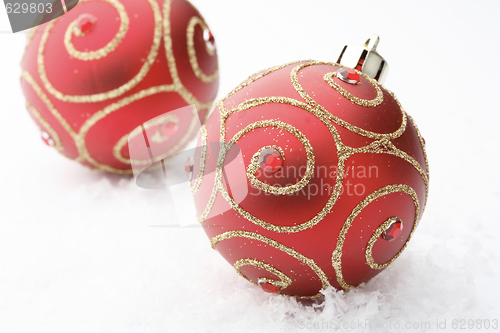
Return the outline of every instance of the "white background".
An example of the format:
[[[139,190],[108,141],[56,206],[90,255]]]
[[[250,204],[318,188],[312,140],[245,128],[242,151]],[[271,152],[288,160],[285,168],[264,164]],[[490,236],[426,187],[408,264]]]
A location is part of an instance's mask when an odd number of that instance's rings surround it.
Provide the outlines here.
[[[453,332],[452,319],[500,320],[499,213],[500,195],[498,123],[500,119],[499,96],[499,27],[500,1],[375,1],[290,0],[215,1],[192,0],[210,25],[218,45],[221,79],[219,97],[224,95],[250,74],[267,67],[301,59],[332,61],[334,52],[346,43],[361,43],[374,32],[380,35],[379,51],[391,65],[385,86],[396,93],[405,108],[415,119],[427,143],[430,166],[430,197],[420,225],[405,253],[391,266],[364,287],[346,294],[328,290],[323,312],[301,306],[291,299],[264,293],[243,279],[211,247],[201,228],[151,228],[173,218],[167,198],[160,192],[140,189],[128,178],[92,172],[69,160],[42,144],[37,130],[26,111],[19,83],[20,61],[26,38],[25,33],[11,34],[5,10],[0,8],[0,97],[0,332],[10,333],[19,332],[235,332],[322,331],[318,327],[334,329],[339,324],[352,325],[350,331],[370,331],[356,320],[377,322],[384,325],[379,331],[405,331],[396,327],[409,325],[423,332],[429,322],[432,331]],[[476,331],[500,331],[481,328]]]

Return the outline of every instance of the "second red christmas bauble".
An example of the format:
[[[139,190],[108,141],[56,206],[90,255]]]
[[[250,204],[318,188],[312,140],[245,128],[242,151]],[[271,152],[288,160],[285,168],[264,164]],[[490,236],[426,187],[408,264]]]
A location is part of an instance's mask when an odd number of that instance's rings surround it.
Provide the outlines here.
[[[267,291],[303,298],[318,297],[328,285],[347,290],[369,280],[394,261],[406,247],[424,210],[428,187],[428,169],[423,140],[412,118],[405,112],[393,93],[386,89],[375,79],[362,72],[363,66],[373,65],[375,54],[356,69],[333,63],[302,61],[280,66],[255,74],[218,102],[199,138],[200,151],[196,155],[192,182],[198,217],[214,248],[246,279]],[[226,162],[226,157],[240,150],[244,167]],[[222,142],[220,152],[212,151],[212,142]],[[213,173],[204,173],[208,166],[216,166]],[[384,74],[376,71],[372,75],[379,78]],[[243,199],[239,194],[249,192]]]
[[[198,11],[187,0],[82,0],[75,8],[55,20],[34,29],[29,36],[22,62],[22,75],[21,82],[29,113],[40,129],[43,141],[67,157],[75,160],[90,168],[115,173],[132,173],[131,163],[147,165],[151,163],[147,152],[132,162],[128,147],[128,138],[142,140],[142,132],[133,130],[154,118],[144,129],[152,139],[149,143],[156,154],[156,160],[160,160],[177,152],[193,138],[196,132],[196,125],[205,121],[218,89],[218,68],[215,41],[206,23]],[[191,112],[177,112],[172,111],[190,105],[195,105]]]

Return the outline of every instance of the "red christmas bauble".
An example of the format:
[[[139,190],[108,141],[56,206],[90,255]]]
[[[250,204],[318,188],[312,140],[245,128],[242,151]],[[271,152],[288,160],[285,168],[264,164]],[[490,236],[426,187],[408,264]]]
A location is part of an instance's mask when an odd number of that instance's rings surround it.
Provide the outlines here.
[[[143,133],[134,129],[155,118],[145,129],[153,140],[149,142],[159,161],[178,151],[195,136],[197,124],[204,122],[218,90],[218,65],[214,39],[207,25],[198,11],[187,0],[82,0],[75,8],[58,18],[32,30],[23,56],[21,84],[27,100],[27,109],[42,132],[42,139],[65,156],[93,169],[117,173],[132,173],[127,138],[141,140]],[[172,112],[187,105],[194,105],[193,112]],[[146,164],[150,162],[146,151],[136,162]]]
[[[202,148],[195,157],[192,185],[198,217],[214,248],[245,278],[267,291],[304,298],[321,296],[320,291],[329,285],[346,290],[368,281],[395,260],[405,248],[424,210],[428,187],[428,169],[423,140],[412,118],[404,111],[394,95],[375,80],[360,72],[334,63],[303,61],[272,68],[251,77],[219,102],[200,133],[199,144]],[[225,163],[229,155],[236,155],[240,148],[242,159],[239,163]],[[214,142],[222,142],[220,153],[211,151]],[[205,172],[215,165],[215,172]]]

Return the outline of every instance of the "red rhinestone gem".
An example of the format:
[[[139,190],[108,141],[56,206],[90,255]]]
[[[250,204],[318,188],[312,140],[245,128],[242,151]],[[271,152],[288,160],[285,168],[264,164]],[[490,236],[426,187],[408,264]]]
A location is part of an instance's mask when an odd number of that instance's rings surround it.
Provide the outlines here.
[[[205,29],[203,32],[203,37],[207,47],[212,50],[215,50],[215,39],[213,35],[209,29]]]
[[[47,132],[43,131],[41,133],[41,137],[44,143],[49,146],[52,147],[55,145],[55,142]]]
[[[401,233],[403,229],[403,225],[401,220],[399,218],[395,218],[387,229],[382,235],[382,238],[387,241],[392,241],[398,237]]]
[[[270,283],[265,280],[259,279],[258,284],[262,289],[264,291],[270,293],[276,293],[281,290],[281,288]]]
[[[160,133],[162,137],[167,138],[165,137],[169,137],[175,134],[178,128],[177,123],[170,121],[160,125],[159,130]]]
[[[192,179],[194,167],[193,159],[194,158],[190,157],[186,160],[185,165],[185,172],[188,180],[191,181]]]
[[[266,148],[260,153],[259,160],[259,164],[262,169],[266,172],[270,173],[274,173],[278,171],[282,167],[283,163],[282,157],[280,152],[273,148]]]
[[[343,81],[352,84],[356,84],[360,82],[360,76],[355,70],[348,68],[340,68],[337,72],[337,77]]]
[[[81,33],[85,34],[91,31],[94,27],[96,19],[91,14],[85,13],[86,14],[81,14],[77,19],[76,27],[79,29]]]

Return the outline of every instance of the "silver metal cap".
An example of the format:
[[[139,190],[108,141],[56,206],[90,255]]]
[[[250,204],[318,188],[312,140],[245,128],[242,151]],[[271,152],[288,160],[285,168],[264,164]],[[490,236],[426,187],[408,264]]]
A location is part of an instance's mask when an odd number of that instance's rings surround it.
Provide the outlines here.
[[[383,83],[388,73],[388,65],[384,58],[377,53],[376,48],[380,39],[378,35],[372,35],[365,43],[364,45],[347,45],[339,50],[337,60],[336,62],[340,64],[360,71],[382,83]]]

